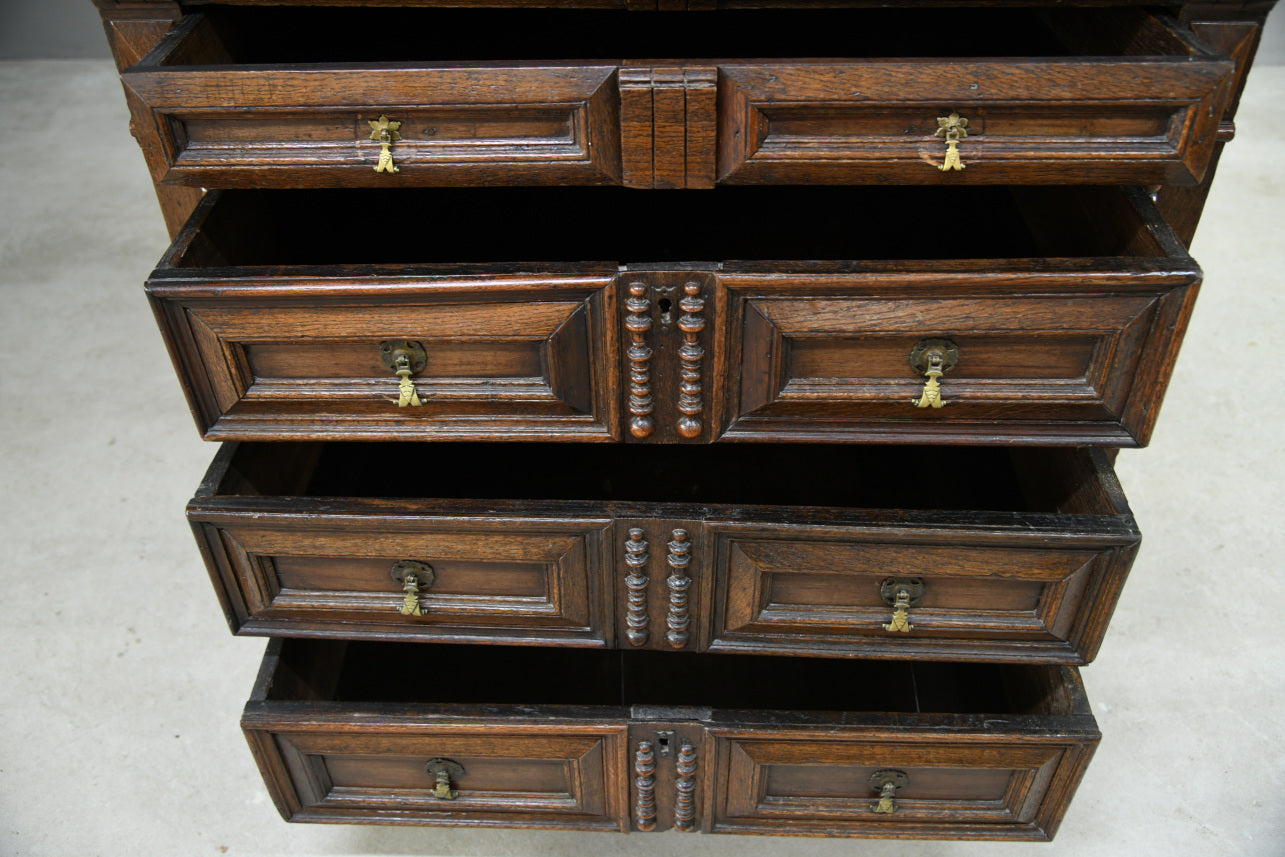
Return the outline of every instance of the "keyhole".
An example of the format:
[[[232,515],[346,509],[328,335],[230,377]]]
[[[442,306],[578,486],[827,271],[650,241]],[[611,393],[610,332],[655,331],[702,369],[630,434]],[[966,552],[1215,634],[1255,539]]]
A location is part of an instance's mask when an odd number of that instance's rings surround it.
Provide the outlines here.
[[[667,757],[670,753],[670,738],[674,733],[666,731],[667,732],[658,732],[656,736],[656,749],[658,754],[662,757]]]
[[[671,323],[671,317],[670,312],[672,303],[669,298],[661,297],[657,303],[661,313],[660,319],[662,324],[667,325]]]

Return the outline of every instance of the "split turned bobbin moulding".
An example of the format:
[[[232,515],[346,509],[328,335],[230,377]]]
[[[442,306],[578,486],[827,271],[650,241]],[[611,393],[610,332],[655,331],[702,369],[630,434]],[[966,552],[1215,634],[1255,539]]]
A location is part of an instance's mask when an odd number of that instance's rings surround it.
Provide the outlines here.
[[[1112,468],[1111,448],[1148,443],[1203,275],[1187,253],[1271,2],[808,2],[737,0],[315,0],[97,0],[173,244],[147,281],[147,292],[201,437],[224,442],[187,513],[231,630],[273,637],[241,722],[276,806],[288,820],[939,838],[1046,839],[1055,833],[1100,736],[1076,669],[1096,655],[1141,537]]]

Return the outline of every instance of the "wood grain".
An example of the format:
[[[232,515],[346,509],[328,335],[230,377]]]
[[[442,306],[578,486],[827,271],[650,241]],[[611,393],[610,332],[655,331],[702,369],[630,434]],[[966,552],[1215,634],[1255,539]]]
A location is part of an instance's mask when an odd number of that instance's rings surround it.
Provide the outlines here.
[[[1148,443],[1202,278],[1188,253],[1272,1],[978,0],[886,0],[388,0],[96,0],[174,245],[147,284],[153,309],[203,437],[271,440],[222,448],[187,513],[231,630],[307,638],[271,641],[241,725],[281,816],[300,821],[1000,840],[1052,838],[1099,739],[1076,669],[1096,656],[1141,537],[1105,452],[1083,446]],[[906,356],[926,338],[951,340],[960,359],[941,380],[945,410],[909,409],[924,380]],[[425,406],[390,410],[396,383],[376,349],[388,337],[421,342],[429,360],[413,379]],[[421,616],[402,616],[391,564],[409,558],[433,566]],[[911,577],[922,587],[907,633],[889,633],[885,583]],[[943,172],[937,121],[952,111],[968,119],[961,171]],[[393,173],[377,173],[368,122],[384,114],[401,123]],[[316,188],[292,214],[263,194],[205,194],[205,188]],[[453,801],[434,795],[426,763],[446,757],[459,765]],[[894,813],[875,812],[874,771],[902,773]],[[292,443],[285,440],[432,440],[431,445]],[[498,190],[546,185],[549,197]]]
[[[614,662],[575,658],[578,667],[594,674],[579,704],[508,704],[505,691],[485,689],[466,679],[454,688],[408,689],[398,679],[397,663],[417,660],[424,647],[350,647],[336,659],[334,651],[307,640],[273,641],[265,658],[264,673],[241,721],[283,816],[295,820],[1035,840],[1051,838],[1100,736],[1073,668],[976,666],[967,676],[903,663],[873,668],[860,662],[829,661],[823,673],[816,662],[633,652]],[[756,663],[769,688],[779,683],[807,686],[806,711],[787,708],[733,709],[682,704],[702,699],[722,700],[732,678]],[[869,774],[879,767],[909,772],[909,785],[897,797],[897,813],[885,817],[873,813]],[[454,802],[433,798],[423,771],[425,760],[446,756],[462,765]],[[566,677],[572,653],[549,650],[520,658],[522,669]],[[337,682],[329,694],[317,695],[285,679],[309,672],[320,657]],[[453,646],[446,658],[476,674],[501,661],[478,650]],[[691,682],[676,689],[664,679],[671,663]],[[921,684],[936,691],[898,695]],[[487,689],[511,676],[488,675]],[[850,689],[869,688],[861,700]]]
[[[1212,154],[1221,111],[1230,91],[1233,63],[1169,18],[1126,9],[1062,9],[1044,17],[1013,12],[994,19],[1011,39],[1031,46],[1028,58],[991,55],[996,34],[958,32],[947,48],[936,30],[903,58],[879,42],[855,44],[838,55],[787,46],[773,58],[711,61],[684,55],[696,43],[715,57],[762,49],[779,23],[741,17],[736,40],[698,18],[622,41],[616,56],[577,56],[577,44],[539,60],[489,61],[486,46],[462,39],[445,60],[410,49],[386,60],[239,49],[237,27],[253,27],[253,15],[188,14],[150,54],[122,74],[158,142],[148,153],[157,181],[203,187],[420,186],[498,184],[618,184],[655,188],[711,187],[716,183],[909,183],[913,184],[1198,183]],[[960,110],[972,124],[960,150],[967,169],[943,174],[936,117]],[[392,152],[402,170],[395,175],[373,172],[380,151],[365,124],[383,113],[404,124]],[[909,13],[882,12],[867,28],[910,31]],[[401,26],[431,30],[439,13],[424,12]],[[341,19],[318,18],[317,27],[341,27]],[[852,12],[844,25],[860,27],[862,12]],[[336,36],[317,29],[320,45]]]
[[[510,643],[823,656],[1085,663],[1095,654],[1138,547],[1139,533],[1105,457],[1082,450],[995,451],[980,468],[970,450],[880,452],[851,447],[840,453],[817,448],[775,464],[763,462],[754,447],[732,447],[693,470],[667,448],[602,448],[597,461],[568,446],[466,447],[432,445],[416,457],[431,479],[398,484],[398,446],[277,444],[244,444],[218,459],[187,512],[233,629],[241,633]],[[892,635],[883,629],[891,610],[879,593],[887,577],[922,578],[926,594],[912,609],[913,632]],[[434,583],[422,593],[423,617],[400,616],[401,591],[388,572],[398,559],[425,562],[435,570]],[[915,489],[934,473],[958,479],[954,496]],[[970,468],[1005,490],[987,497]],[[882,487],[886,470],[907,480],[901,491]],[[529,483],[511,478],[516,462],[528,462]],[[652,471],[635,482],[617,476],[634,468]],[[852,480],[869,480],[867,497],[847,488]],[[563,499],[553,499],[549,474],[558,474]],[[673,462],[673,470],[652,470],[656,462]]]

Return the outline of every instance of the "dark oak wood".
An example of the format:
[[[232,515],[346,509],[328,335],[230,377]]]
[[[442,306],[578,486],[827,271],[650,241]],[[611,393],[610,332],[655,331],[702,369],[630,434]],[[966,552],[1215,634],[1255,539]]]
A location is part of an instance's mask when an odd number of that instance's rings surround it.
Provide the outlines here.
[[[609,440],[617,436],[618,398],[606,356],[617,351],[613,286],[615,267],[573,263],[520,270],[509,266],[334,266],[308,269],[237,267],[220,244],[219,230],[230,229],[239,248],[250,253],[272,248],[271,212],[237,211],[202,231],[218,197],[209,196],[147,287],[196,419],[209,438],[325,436],[338,427],[346,437],[478,438],[488,436]],[[422,406],[398,407],[398,377],[382,362],[381,343],[391,340],[420,342],[427,353],[427,367],[413,378]],[[240,239],[252,219],[265,226],[248,245]]]
[[[177,2],[113,2],[109,0],[98,0],[103,25],[117,68],[122,72],[136,64],[162,40],[182,13]],[[156,194],[171,238],[177,235],[203,195],[202,189],[172,185],[160,185],[158,176],[154,176]],[[126,99],[131,111],[130,130],[144,152],[149,164],[159,163],[163,158],[163,142],[150,121],[150,111],[141,105],[126,89]]]
[[[597,647],[612,645],[615,637],[612,520],[601,516],[531,516],[514,506],[510,514],[454,515],[451,500],[425,506],[417,513],[396,503],[305,501],[321,449],[274,445],[221,454],[188,511],[192,527],[233,629],[253,633],[295,633],[306,628],[319,635],[445,640],[536,643]],[[434,571],[434,581],[420,593],[423,616],[400,615],[402,588],[389,577],[392,565],[401,560],[426,561]],[[293,492],[273,476],[292,469],[298,486]],[[431,467],[423,478],[433,481]]]
[[[1100,735],[1074,668],[974,666],[724,657],[636,652],[607,653],[429,647],[274,640],[241,722],[280,811],[289,820],[740,832],[931,838],[1048,839],[1054,834]],[[876,814],[868,776],[880,767],[900,769],[910,779],[892,815]],[[454,800],[435,799],[425,766],[440,756],[463,766]],[[408,675],[440,673],[445,663],[457,679],[429,684],[405,680]]]
[[[779,728],[768,734],[728,727],[715,731],[716,777],[724,789],[715,793],[715,816],[711,832],[877,836],[881,838],[925,838],[940,836],[944,826],[952,838],[1051,839],[1070,795],[1092,756],[1094,740],[1083,735],[1062,735],[1045,740],[1005,736],[982,739],[974,733],[889,747],[896,731],[836,738],[817,729],[793,734]],[[872,812],[879,795],[867,785],[872,772],[891,767],[907,773],[910,785],[897,794],[895,815],[883,816]]]
[[[623,61],[618,73],[620,108],[620,182],[633,187],[673,186],[708,187],[715,181],[713,160],[719,121],[734,124],[752,119],[767,133],[766,120],[753,119],[759,113],[746,102],[716,121],[713,68],[682,66],[660,68]],[[1213,0],[1199,3],[1169,4],[1183,25],[1217,53],[1235,62],[1235,75],[1228,81],[1222,120],[1215,139],[1226,141],[1235,132],[1231,120],[1268,11],[1274,6],[1274,0]],[[122,71],[136,64],[155,47],[184,9],[191,11],[208,10],[213,5],[197,0],[181,4],[168,0],[96,0],[117,62]],[[397,0],[381,4],[385,12],[391,7],[469,6],[568,9],[611,8],[632,10],[738,8],[831,8],[885,5],[874,0],[642,0],[449,0]],[[176,235],[202,194],[200,189],[158,183],[169,171],[168,163],[179,140],[169,138],[170,129],[154,121],[153,112],[126,88],[134,119],[130,124],[152,166],[159,199],[171,236]],[[1203,180],[1189,188],[1167,185],[1159,191],[1159,206],[1184,242],[1190,243],[1214,174],[1207,127],[1194,139],[1200,139],[1184,162],[1163,167],[1167,180],[1176,175],[1178,181],[1190,181],[1190,169],[1200,167],[1201,157],[1207,160]],[[1037,7],[1042,5],[1129,7],[1132,0],[1037,0],[1017,3],[1004,0],[908,0],[900,6]],[[1157,38],[1157,23],[1120,8],[1106,14],[1146,35],[1133,41],[1152,50],[1174,49],[1178,42],[1190,42],[1181,28]],[[1023,121],[1036,136],[1029,139],[1047,141],[1038,135],[1057,131],[1057,116],[1035,109],[1014,125],[1001,109],[999,114],[973,118],[975,133],[990,119],[992,128],[1011,135]],[[763,166],[773,158],[772,147],[760,153],[748,137],[738,138],[735,128],[723,142],[725,165],[752,156]],[[359,0],[295,0],[271,4],[258,0],[237,0],[217,6],[341,7],[366,5]],[[1114,118],[1100,116],[1095,129],[1116,128],[1147,115],[1158,116],[1153,105],[1133,111],[1133,120],[1113,106],[1105,108]],[[828,121],[831,128],[842,128],[844,111],[852,112],[853,106],[830,105],[828,120],[804,117],[802,127],[816,134]],[[1124,158],[1164,156],[1163,127],[1152,122],[1153,140],[1147,153],[1129,152],[1129,142],[1114,154]],[[1082,27],[1064,16],[1063,33],[1078,33],[1082,43],[1101,33],[1122,31],[1120,27]],[[1023,160],[1009,164],[1051,178],[1065,162],[1037,165],[1037,161]],[[994,155],[1001,160],[1015,156],[1010,146],[1000,153],[991,148],[981,165],[983,172],[992,170]],[[931,160],[940,149],[921,145],[913,156]],[[966,179],[962,173],[949,177],[956,183],[979,180],[976,165]],[[906,181],[925,182],[945,179],[921,172]],[[832,138],[853,155],[849,136]],[[1072,126],[1088,132],[1096,126],[1073,119]],[[784,168],[798,172],[802,161],[783,161]],[[1207,57],[1209,52],[1189,43],[1187,48]],[[772,101],[766,104],[771,110],[790,109]],[[870,138],[885,149],[889,138]],[[1057,180],[1079,180],[1084,171]],[[1102,144],[1099,139],[1084,141],[1089,147]],[[819,168],[833,171],[834,164],[827,161]],[[1065,138],[1053,137],[1059,146],[1068,144]],[[274,171],[270,181],[280,181],[280,171]],[[1096,172],[1100,180],[1118,180]],[[916,116],[909,123],[912,128],[922,119]],[[872,74],[879,75],[880,66],[871,66]],[[244,141],[237,140],[233,146],[244,149]],[[1152,159],[1150,170],[1162,168]],[[1017,43],[1030,44],[1030,39],[1018,38]],[[1095,168],[1103,166],[1103,158],[1098,157]],[[836,53],[851,54],[851,48]],[[979,92],[970,88],[970,98]],[[204,185],[220,184],[210,179]],[[1144,180],[1140,175],[1129,180]]]
[[[476,710],[451,716],[452,705],[437,706],[422,717],[395,715],[387,705],[360,712],[361,705],[332,704],[327,716],[325,696],[292,692],[291,683],[275,680],[284,665],[315,654],[274,647],[269,650],[259,684],[241,722],[280,812],[290,820],[601,829],[624,830],[624,724],[532,715],[505,718],[495,709],[489,721]],[[434,780],[425,773],[426,762],[445,757],[461,766],[464,774],[450,785],[458,792],[452,800],[433,795]],[[321,648],[328,672],[336,671],[335,649]],[[449,667],[435,686],[441,690],[449,683]],[[389,652],[407,663],[412,652]],[[409,683],[427,687],[411,672]],[[429,697],[448,698],[453,694],[428,692]]]
[[[652,67],[625,60],[618,73],[621,104],[622,185],[637,188],[709,188],[715,185],[716,123],[718,69],[705,67]]]
[[[307,638],[272,641],[241,723],[275,805],[288,820],[907,838],[1048,839],[1055,834],[1099,737],[1075,667],[1095,657],[1141,538],[1102,445],[1144,445],[1150,437],[1202,275],[1185,250],[1197,226],[1272,0],[906,0],[96,0],[174,244],[148,282],[150,299],[199,428],[207,439],[276,441],[223,446],[187,513],[231,630]],[[936,410],[914,356],[943,339],[951,354]],[[951,172],[938,122],[954,111],[969,122]],[[401,124],[387,154],[369,133],[381,114]],[[306,443],[289,440],[434,440],[433,444]]]
[[[122,75],[128,91],[147,104],[164,143],[164,180],[206,186],[227,186],[226,178],[241,186],[473,184],[541,182],[591,184],[619,180],[619,113],[613,66],[588,64],[511,67],[467,65],[348,67],[342,62],[328,69],[313,63],[239,66],[220,29],[204,15],[187,15],[147,58]],[[370,139],[368,122],[385,113],[403,124],[392,153],[401,171],[394,176],[374,172],[381,146]]]
[[[402,199],[392,192],[216,193],[210,195],[148,281],[148,292],[199,428],[207,439],[551,439],[701,444],[719,440],[1144,445],[1150,437],[1200,282],[1199,270],[1143,192],[1108,189],[728,189],[683,201],[681,214],[706,228],[676,235],[666,224],[672,198],[611,189],[437,191],[436,205],[336,228],[353,209],[393,212]],[[908,358],[916,344],[932,338],[956,343],[960,360],[942,380],[942,409],[912,407],[925,381]],[[381,359],[381,344],[390,340],[419,342],[428,364],[412,378],[422,407],[398,407],[398,378]],[[513,210],[544,211],[519,233],[478,229]],[[968,213],[945,236],[936,229],[946,212]]]
[[[1118,9],[1092,21],[1077,13],[1051,13],[1052,26],[1066,55],[1039,60],[969,61],[970,48],[955,46],[947,60],[749,64],[720,66],[719,177],[720,182],[786,183],[791,182],[1001,183],[1132,182],[1190,184],[1198,182],[1210,157],[1232,65],[1170,19],[1150,17],[1134,10]],[[963,171],[940,171],[945,151],[935,120],[954,111],[968,119],[967,138],[960,142]],[[1029,39],[1014,39],[1028,54],[1039,54]]]
[[[1189,245],[1193,239],[1214,177],[1223,146],[1235,133],[1234,119],[1247,76],[1255,55],[1267,14],[1274,5],[1273,1],[1237,4],[1203,3],[1184,7],[1182,13],[1184,20],[1200,38],[1233,60],[1237,66],[1229,88],[1229,94],[1220,123],[1219,140],[1203,180],[1194,187],[1161,187],[1156,195],[1157,206],[1183,242]]]
[[[1132,192],[1134,211],[1107,204],[1113,192],[1059,200],[1041,193],[1018,194],[1041,251],[1055,256],[1069,252],[1063,240],[1095,233],[1123,253],[1150,256],[1146,261],[1131,256],[1124,275],[1117,262],[1094,259],[870,262],[853,271],[818,266],[806,271],[775,271],[766,266],[724,267],[718,281],[728,292],[729,373],[723,439],[780,438],[819,440],[993,442],[1024,421],[1020,435],[1036,443],[1146,444],[1196,296],[1200,272],[1142,193]],[[959,362],[941,381],[945,406],[941,410],[911,407],[924,382],[906,359],[918,341],[941,338],[959,346]]]
[[[414,186],[521,184],[622,184],[647,188],[712,187],[715,182],[861,184],[1198,183],[1210,158],[1234,65],[1173,19],[1132,8],[942,10],[927,19],[908,10],[827,10],[806,18],[779,12],[735,12],[665,21],[618,12],[513,12],[503,17],[465,10],[208,7],[183,18],[152,52],[123,72],[127,92],[149,115],[149,164],[159,181],[207,187]],[[971,122],[960,149],[965,170],[943,172],[937,118],[954,110]],[[384,114],[403,124],[392,150],[399,172],[376,172],[381,150],[367,124]]]
[[[415,455],[416,471],[403,472],[399,445],[242,445],[219,456],[187,512],[231,625],[239,633],[511,643],[688,651],[769,652],[809,655],[1083,663],[1094,657],[1140,541],[1138,531],[1106,458],[1083,450],[961,450],[780,447],[768,459],[748,447],[595,448],[593,452],[565,446],[432,445]],[[889,632],[892,609],[880,593],[889,577],[913,577],[925,584],[924,598],[910,609],[911,631]],[[436,577],[419,598],[425,615],[400,615],[403,594],[389,568],[400,559],[428,563]]]
[[[700,724],[683,719],[694,713],[675,705],[651,706],[634,702],[630,697],[622,696],[621,702],[629,706],[629,711],[621,714],[629,720],[630,745],[633,749],[634,776],[630,784],[631,800],[633,808],[630,831],[666,831],[691,832],[700,828],[708,777],[701,754],[706,736]],[[629,681],[629,675],[622,669],[622,680]]]
[[[710,396],[724,384],[717,374],[724,361],[713,349],[714,318],[722,304],[716,264],[647,264],[621,264],[615,286],[619,303],[625,303],[622,338],[634,336],[637,328],[646,349],[647,429],[640,434],[632,418],[622,440],[629,442],[668,443],[706,443],[717,440],[717,426],[711,418]],[[631,347],[624,350],[620,366],[621,384],[631,385],[627,405],[632,415],[635,405],[634,386],[637,382],[638,352]],[[638,235],[640,241],[651,242],[652,253],[664,243],[663,229],[656,229],[652,235]],[[624,296],[634,297],[638,311],[630,308]],[[711,211],[708,216],[713,222],[718,216]],[[688,214],[703,215],[689,208]]]

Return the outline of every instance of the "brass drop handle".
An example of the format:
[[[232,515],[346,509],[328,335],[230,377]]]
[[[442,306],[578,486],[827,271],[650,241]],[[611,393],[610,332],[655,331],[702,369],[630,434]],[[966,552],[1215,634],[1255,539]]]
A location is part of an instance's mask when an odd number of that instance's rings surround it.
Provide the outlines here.
[[[407,358],[403,355],[399,357],[395,369],[399,379],[399,398],[397,403],[399,407],[413,406],[418,407],[423,405],[410,378],[412,372]]]
[[[928,379],[919,397],[912,399],[912,404],[917,408],[927,408],[939,409],[945,406],[940,387],[939,379],[957,364],[959,355],[957,346],[952,341],[941,339],[921,340],[916,344],[909,355],[910,365],[915,371]]]
[[[458,781],[466,771],[459,763],[449,759],[437,758],[429,761],[425,768],[427,775],[435,780],[432,793],[435,798],[446,800],[454,800],[458,795],[458,791],[452,787],[452,781]]]
[[[420,342],[406,340],[391,340],[380,343],[380,354],[384,365],[399,377],[399,396],[396,402],[399,407],[419,407],[423,404],[410,377],[423,371],[427,364],[427,353]]]
[[[399,609],[400,615],[411,616],[422,616],[425,612],[420,602],[421,592],[431,587],[435,576],[432,567],[422,561],[402,560],[393,564],[389,571],[390,578],[403,590],[403,600]]]
[[[906,579],[888,578],[880,583],[880,597],[894,609],[891,621],[882,625],[886,631],[907,633],[915,627],[909,620],[909,608],[921,600],[926,589],[924,581],[918,578]]]
[[[896,812],[895,796],[898,791],[905,788],[910,784],[906,772],[895,770],[881,770],[873,773],[870,779],[870,787],[879,794],[879,799],[872,807],[873,812],[881,814],[892,814]]]
[[[370,139],[379,143],[381,148],[377,164],[373,170],[378,173],[397,173],[401,170],[394,163],[391,147],[393,143],[401,140],[399,130],[402,123],[398,121],[390,121],[386,115],[381,115],[378,120],[367,120],[372,130]]]
[[[961,171],[965,169],[958,152],[958,144],[961,139],[968,136],[967,127],[969,123],[969,119],[959,116],[958,112],[952,112],[948,117],[937,117],[938,127],[934,135],[945,140],[947,147],[945,159],[938,169],[943,172],[956,171]]]
[[[894,604],[894,614],[891,622],[883,624],[884,630],[896,632],[909,632],[914,626],[910,624],[908,616],[909,600],[909,594],[904,590],[899,590],[896,596]]]

